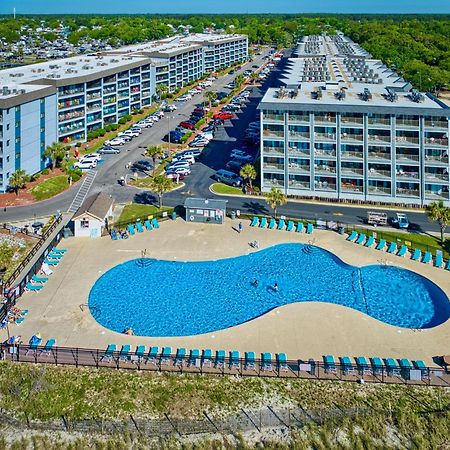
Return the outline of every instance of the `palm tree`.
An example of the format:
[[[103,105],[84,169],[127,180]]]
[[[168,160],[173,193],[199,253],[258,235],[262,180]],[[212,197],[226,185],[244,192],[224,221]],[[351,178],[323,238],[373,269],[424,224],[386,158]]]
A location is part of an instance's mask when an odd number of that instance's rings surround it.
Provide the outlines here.
[[[19,190],[25,187],[26,182],[30,179],[27,175],[25,170],[21,169],[17,169],[11,176],[9,179],[9,186],[13,188],[15,191],[17,196],[19,194]]]
[[[156,94],[158,95],[159,99],[160,101],[162,97],[162,96],[168,92],[168,88],[166,84],[163,83],[156,86]]]
[[[440,227],[441,235],[441,244],[444,244],[444,234],[446,229],[450,224],[450,208],[445,206],[442,200],[437,201],[439,202],[434,202],[426,206],[426,213],[430,220],[438,222]]]
[[[56,163],[58,159],[62,160],[64,158],[65,152],[65,145],[62,143],[58,142],[54,142],[54,143],[47,147],[44,152],[44,156],[50,159],[51,161],[51,170],[53,171],[55,167]]]
[[[284,194],[278,189],[274,187],[272,187],[270,192],[269,192],[265,194],[266,200],[266,201],[271,207],[274,211],[275,219],[276,217],[276,213],[277,205],[283,205],[288,202]]]
[[[217,93],[213,91],[208,91],[204,93],[205,98],[209,101],[209,108],[210,110],[212,106],[212,102],[217,98]]]
[[[257,173],[255,167],[251,164],[246,164],[241,168],[240,172],[240,176],[248,180],[249,185],[251,190],[252,188],[252,180],[256,179]]]
[[[258,78],[259,75],[255,72],[252,72],[250,75],[250,79],[252,84],[254,84]]]
[[[158,175],[151,180],[149,184],[150,189],[158,195],[159,199],[159,209],[160,207],[161,209],[162,205],[163,194],[169,191],[173,188],[173,182],[169,179],[167,178],[163,175]]]
[[[151,145],[147,147],[146,154],[148,157],[152,158],[153,164],[153,168],[152,175],[154,176],[156,168],[156,160],[163,157],[164,153],[164,152],[161,146],[157,145]]]
[[[238,88],[244,83],[245,79],[243,75],[241,74],[239,75],[235,78],[235,84],[237,88],[238,86]]]

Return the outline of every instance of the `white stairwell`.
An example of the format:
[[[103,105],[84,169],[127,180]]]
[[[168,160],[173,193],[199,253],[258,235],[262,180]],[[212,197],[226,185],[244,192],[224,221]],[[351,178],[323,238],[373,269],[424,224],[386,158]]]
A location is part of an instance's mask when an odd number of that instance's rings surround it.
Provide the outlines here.
[[[84,201],[90,189],[97,174],[97,172],[91,169],[87,174],[81,185],[70,206],[67,212],[73,214],[77,211]]]

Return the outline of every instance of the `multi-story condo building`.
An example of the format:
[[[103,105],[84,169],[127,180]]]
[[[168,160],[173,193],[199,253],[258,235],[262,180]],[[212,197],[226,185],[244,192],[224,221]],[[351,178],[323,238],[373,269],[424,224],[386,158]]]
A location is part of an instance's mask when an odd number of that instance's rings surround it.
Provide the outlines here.
[[[18,168],[22,168],[30,175],[43,169],[47,163],[43,157],[44,149],[53,142],[58,141],[69,143],[85,140],[88,132],[117,122],[123,116],[134,110],[149,106],[159,84],[166,84],[170,92],[200,78],[203,74],[248,59],[247,37],[240,35],[211,35],[201,34],[174,38],[112,50],[103,54],[74,57],[0,71],[0,193],[6,189],[10,175]],[[216,48],[213,61],[206,61],[206,52]]]
[[[262,190],[267,192],[274,186],[291,196],[338,199],[366,202],[424,205],[441,198],[449,206],[449,128],[450,108],[432,95],[414,90],[410,84],[343,35],[331,36],[305,36],[287,64],[287,68],[280,80],[281,87],[268,89],[259,106],[261,119],[261,168]]]

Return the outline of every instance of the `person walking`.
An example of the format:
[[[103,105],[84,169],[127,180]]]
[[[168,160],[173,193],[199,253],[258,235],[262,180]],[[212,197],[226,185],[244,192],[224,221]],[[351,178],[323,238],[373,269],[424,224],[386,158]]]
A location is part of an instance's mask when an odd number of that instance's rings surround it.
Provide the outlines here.
[[[242,222],[239,222],[238,229],[238,231],[240,234],[243,230],[243,226]]]

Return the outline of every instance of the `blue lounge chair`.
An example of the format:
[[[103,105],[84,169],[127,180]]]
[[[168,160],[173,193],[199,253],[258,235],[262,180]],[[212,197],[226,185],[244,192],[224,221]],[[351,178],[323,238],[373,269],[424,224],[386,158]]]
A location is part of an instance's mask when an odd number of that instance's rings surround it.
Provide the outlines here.
[[[231,369],[234,368],[240,369],[240,355],[239,351],[233,351],[231,352],[230,353],[230,361],[229,365]]]
[[[119,238],[119,237],[115,231],[116,230],[112,230],[111,233],[111,239],[114,240],[118,240]]]
[[[288,223],[286,231],[290,231],[289,232],[293,230],[294,227],[294,223],[291,219]]]
[[[55,346],[56,340],[52,338],[52,339],[47,340],[46,344],[45,345],[42,349],[40,354],[49,356],[51,353],[54,346]]]
[[[53,253],[59,253],[63,254],[67,252],[67,249],[59,249],[55,247],[53,247],[52,250]]]
[[[259,223],[259,219],[256,215],[252,220],[250,224],[250,227],[257,227]]]
[[[306,233],[308,234],[312,234],[314,229],[313,225],[310,223],[308,223],[306,229]]]
[[[153,229],[152,225],[151,225],[149,220],[146,220],[144,223],[144,225],[147,230],[151,230]]]
[[[402,378],[409,379],[410,377],[410,371],[413,367],[410,361],[406,358],[403,358],[399,360],[400,369],[401,371],[401,375],[404,377]]]
[[[397,246],[396,242],[391,242],[387,251],[387,252],[391,254],[395,253],[396,249],[397,251]]]
[[[355,374],[356,372],[354,367],[350,359],[350,357],[346,356],[338,358],[340,359],[340,361],[341,369],[344,375],[348,375]]]
[[[386,358],[385,360],[385,364],[387,371],[387,373],[389,376],[400,375],[400,369],[396,361],[392,358]]]
[[[386,246],[386,241],[384,239],[380,239],[380,240],[377,246],[376,245],[376,249],[382,251]]]
[[[32,280],[33,281],[36,283],[42,283],[42,284],[46,283],[49,279],[48,277],[40,277],[36,275],[33,275]]]
[[[132,362],[138,362],[138,363],[144,359],[146,351],[146,346],[144,345],[140,345],[136,347],[135,355],[132,355],[130,358]]]
[[[356,363],[359,371],[361,375],[372,372],[371,371],[369,365],[365,357],[363,356],[358,356],[356,359]]]
[[[349,242],[353,242],[358,236],[358,234],[354,229],[348,236],[346,240],[351,241]]]
[[[368,248],[372,247],[375,242],[375,240],[374,236],[369,236],[367,240],[364,245],[364,246]]]
[[[397,254],[397,256],[404,257],[406,254],[408,249],[405,245],[401,245],[400,249]]]
[[[223,368],[225,363],[225,357],[226,355],[224,350],[218,350],[217,352],[216,350],[215,367],[218,368]]]
[[[26,353],[26,355],[30,354],[36,354],[38,346],[41,344],[42,340],[43,339],[37,336],[38,335],[33,335],[30,340],[29,343],[29,347]]]
[[[265,228],[267,225],[267,218],[265,217],[263,217],[260,222],[259,227],[261,228]]]
[[[46,259],[44,261],[47,265],[51,266],[55,266],[59,264],[59,261],[56,260]]]
[[[446,270],[450,270],[450,258],[447,262],[447,264],[445,268]]]
[[[377,375],[382,373],[383,369],[383,363],[380,357],[374,357],[370,359],[372,367],[372,371],[374,375]]]
[[[115,344],[109,344],[104,354],[103,354],[100,359],[101,363],[102,361],[111,362],[115,351],[116,351],[117,348]]]
[[[172,352],[172,348],[170,347],[163,347],[160,358],[160,363],[163,364],[168,364],[170,361]]]
[[[141,222],[137,222],[136,224],[136,228],[139,233],[145,232],[144,231],[144,229]]]
[[[363,233],[361,233],[356,241],[356,244],[362,245],[366,239],[366,235]]]
[[[131,350],[131,346],[128,344],[124,345],[123,344],[119,353],[119,360],[123,361],[127,361],[129,358],[129,354]]]
[[[160,227],[160,226],[156,218],[154,218],[151,220],[151,224],[155,229],[159,229]]]
[[[413,363],[414,368],[421,371],[422,380],[423,379],[428,379],[429,377],[429,373],[428,369],[425,364],[422,360],[414,360]]]
[[[245,352],[245,364],[244,366],[245,370],[255,370],[255,353],[253,352]]]
[[[157,346],[152,346],[149,351],[148,356],[147,354],[147,359],[146,363],[156,364],[157,362],[157,360],[159,349]]]
[[[437,255],[436,253],[434,264],[435,267],[441,268],[443,264],[443,259],[441,254],[439,252]]]
[[[135,235],[135,230],[132,224],[129,224],[127,227],[127,228],[129,235]]]
[[[174,364],[176,365],[180,365],[180,366],[184,364],[186,353],[186,349],[184,348],[178,348],[177,351]]]
[[[325,372],[328,373],[336,373],[336,367],[335,360],[333,355],[327,355],[323,356],[323,359],[325,367]]]
[[[422,262],[422,263],[427,264],[431,261],[432,257],[430,252],[428,251],[426,251],[423,257]]]
[[[279,221],[277,229],[279,230],[283,230],[285,226],[285,222],[284,219],[280,219],[280,221]]]
[[[304,226],[302,222],[299,222],[297,223],[296,232],[301,233],[303,230]]]
[[[204,349],[202,352],[202,365],[205,366],[211,367],[212,365],[212,353],[211,349]]]
[[[273,369],[272,358],[272,354],[267,352],[266,352],[261,355],[261,370],[266,371],[272,371]]]
[[[39,290],[43,289],[43,285],[42,284],[36,285],[31,284],[33,283],[27,283],[26,286],[26,290],[34,292],[41,291]]]
[[[64,255],[62,254],[57,253],[49,252],[47,256],[47,258],[55,259],[58,260],[62,259]]]
[[[416,248],[414,251],[414,252],[411,258],[414,261],[419,261],[422,255],[422,254],[421,250],[420,250]]]
[[[288,372],[287,357],[285,353],[279,353],[277,354],[276,355],[277,367],[279,371]]]
[[[274,218],[271,218],[269,223],[268,228],[271,229],[275,228],[276,224],[276,222]]]
[[[192,349],[191,348],[188,362],[189,366],[197,366],[199,361],[200,355],[200,353],[198,349]]]

